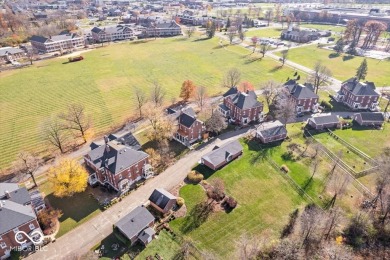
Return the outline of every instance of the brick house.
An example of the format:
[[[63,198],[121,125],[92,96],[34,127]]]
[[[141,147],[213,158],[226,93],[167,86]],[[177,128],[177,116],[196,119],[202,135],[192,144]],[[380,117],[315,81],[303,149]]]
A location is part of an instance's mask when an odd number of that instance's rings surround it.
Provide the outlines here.
[[[160,212],[164,214],[168,213],[176,204],[176,202],[177,198],[173,195],[164,189],[160,188],[156,189],[155,189],[149,198],[150,204],[153,208]]]
[[[73,33],[63,32],[61,34],[53,36],[48,37],[40,36],[35,35],[31,37],[30,42],[33,48],[38,51],[45,53],[55,52],[60,51],[73,50],[79,47],[84,47],[85,42],[83,37]]]
[[[287,40],[299,43],[305,43],[319,39],[319,33],[306,30],[286,29],[288,30],[283,30],[281,34],[281,39],[283,40]]]
[[[9,47],[2,47],[4,48],[0,48],[0,64],[12,63],[13,62],[21,59],[26,57],[25,52],[22,50],[17,48]]]
[[[313,128],[317,130],[320,130],[328,128],[329,129],[336,128],[340,128],[341,123],[340,122],[338,116],[334,114],[331,114],[327,115],[321,115],[312,117],[308,119],[308,125]]]
[[[359,82],[356,78],[352,78],[342,83],[341,89],[339,90],[335,96],[335,99],[339,102],[341,102],[353,110],[366,109],[373,111],[379,111],[379,94],[375,90],[375,84],[372,82]]]
[[[284,84],[288,97],[294,101],[296,105],[296,112],[299,113],[306,112],[310,112],[317,113],[319,104],[318,105],[319,97],[308,85],[305,85],[299,84],[294,80],[290,80]]]
[[[186,109],[182,109],[178,114],[177,120],[178,124],[178,129],[173,138],[184,145],[188,146],[197,141],[201,139],[205,129],[204,123],[201,120],[197,119],[194,111],[191,107]]]
[[[25,187],[20,188],[17,184],[11,183],[0,183],[0,259],[5,259],[9,257],[12,248],[21,246],[23,249],[29,246],[33,243],[25,234],[34,238],[43,234],[37,220],[36,214],[31,204],[31,200],[30,195]],[[27,241],[21,244],[16,241],[22,241],[26,240]]]
[[[135,150],[129,143],[124,142],[122,138],[118,138],[115,136],[111,135],[104,138],[104,142],[98,143],[95,142],[91,144],[91,150],[88,154],[84,156],[84,162],[91,170],[91,171],[88,181],[90,185],[99,184],[115,190],[122,193],[130,189],[132,184],[142,179],[150,178],[153,174],[152,168],[148,161],[148,154],[142,151]]]
[[[243,147],[242,146],[238,140],[236,140],[228,143],[220,147],[216,146],[212,151],[204,155],[201,159],[201,163],[206,166],[213,170],[216,170],[224,166],[241,155],[243,151]]]
[[[181,27],[176,22],[172,20],[173,21],[158,21],[150,23],[150,25],[146,27],[142,33],[142,37],[160,37],[175,36],[180,35],[182,34]]]
[[[276,120],[277,121],[262,123],[256,130],[256,138],[260,140],[263,143],[270,143],[272,142],[284,140],[287,136],[287,131],[285,127],[280,121]]]
[[[137,242],[139,242],[146,246],[147,244],[151,242],[155,235],[155,231],[153,229],[155,218],[146,208],[142,206],[138,206],[132,211],[117,222],[114,226],[114,230],[118,231],[129,240],[132,246]]]
[[[263,120],[263,113],[262,115],[263,108],[263,104],[257,100],[257,94],[253,91],[240,92],[236,87],[232,87],[223,96],[223,104],[220,103],[219,110],[225,117],[229,118],[237,124],[242,125],[246,125],[252,122],[258,122]]]
[[[379,112],[360,112],[362,113],[358,113],[354,114],[353,119],[353,120],[361,126],[381,126],[384,124],[385,118],[383,113]]]
[[[113,26],[98,27],[94,27],[91,31],[92,39],[96,42],[108,42],[118,40],[125,40],[129,39],[131,40],[136,39],[139,34],[141,33],[140,31],[136,31],[135,28],[130,28],[129,26],[123,25],[111,25]]]

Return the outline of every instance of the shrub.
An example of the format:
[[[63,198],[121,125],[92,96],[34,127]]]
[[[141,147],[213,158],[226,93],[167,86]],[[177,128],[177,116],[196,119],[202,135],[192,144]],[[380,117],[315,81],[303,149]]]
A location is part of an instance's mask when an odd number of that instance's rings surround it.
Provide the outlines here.
[[[281,168],[281,170],[285,172],[286,173],[290,172],[289,171],[289,169],[286,165],[282,165]]]
[[[204,177],[204,176],[196,171],[194,171],[194,170],[190,172],[187,176],[188,180],[193,183],[198,183],[202,181]]]
[[[322,100],[320,105],[326,109],[324,110],[332,110],[333,106],[327,101],[326,100]]]
[[[176,202],[179,207],[181,207],[185,204],[185,200],[183,198],[179,197],[177,197]]]
[[[232,209],[236,208],[237,204],[237,202],[234,198],[229,196],[226,200],[226,202],[227,206],[231,208]]]
[[[295,159],[294,155],[292,151],[288,151],[288,152],[283,153],[281,157],[282,157],[283,160],[288,161],[295,161]]]

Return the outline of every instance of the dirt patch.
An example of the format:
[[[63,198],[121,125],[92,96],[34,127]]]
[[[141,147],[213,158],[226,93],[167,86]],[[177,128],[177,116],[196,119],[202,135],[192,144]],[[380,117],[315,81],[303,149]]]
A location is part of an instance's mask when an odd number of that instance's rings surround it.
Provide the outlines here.
[[[93,49],[85,49],[87,50],[83,50],[72,52],[72,53],[61,56],[56,57],[62,59],[65,58],[66,58],[66,59],[70,57],[77,56],[90,51],[95,50]]]

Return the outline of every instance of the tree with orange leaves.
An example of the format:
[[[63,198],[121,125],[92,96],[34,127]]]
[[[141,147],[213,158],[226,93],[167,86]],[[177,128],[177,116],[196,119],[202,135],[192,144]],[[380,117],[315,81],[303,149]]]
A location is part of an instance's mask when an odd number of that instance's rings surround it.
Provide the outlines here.
[[[183,101],[187,101],[194,96],[196,88],[195,84],[191,80],[187,80],[183,82],[181,89],[180,96],[183,100]]]
[[[243,92],[250,91],[254,91],[254,87],[250,82],[246,81],[245,81],[241,83],[240,84],[238,88],[239,91]]]

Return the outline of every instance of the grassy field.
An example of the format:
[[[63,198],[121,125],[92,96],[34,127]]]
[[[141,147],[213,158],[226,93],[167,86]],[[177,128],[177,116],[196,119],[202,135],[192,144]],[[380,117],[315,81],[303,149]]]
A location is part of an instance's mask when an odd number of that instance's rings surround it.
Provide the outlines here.
[[[156,239],[150,244],[138,255],[137,255],[136,259],[143,260],[147,258],[145,257],[151,256],[155,257],[156,253],[157,253],[164,259],[174,259],[174,257],[178,252],[180,248],[180,245],[172,235],[166,231],[161,231]]]
[[[288,59],[292,61],[300,64],[309,68],[312,68],[318,60],[322,61],[324,65],[331,69],[334,77],[340,80],[345,80],[354,76],[357,69],[363,60],[365,58],[359,57],[354,57],[349,59],[344,55],[337,57],[331,56],[334,52],[329,50],[318,48],[315,46],[308,46],[306,47],[290,49]],[[367,59],[368,65],[368,72],[366,80],[374,82],[378,87],[389,85],[390,79],[390,61],[381,61],[369,58]]]
[[[322,30],[328,30],[334,32],[343,32],[345,29],[345,27],[341,26],[328,25],[316,24],[301,24],[300,27],[302,28],[306,28]]]
[[[260,234],[267,231],[274,238],[279,237],[279,233],[287,221],[288,215],[296,208],[302,206],[303,200],[268,163],[258,160],[258,151],[251,149],[248,145],[244,144],[244,155],[217,172],[210,176],[210,171],[202,166],[198,166],[197,169],[209,176],[208,181],[217,177],[223,179],[226,189],[227,194],[233,196],[238,202],[238,207],[229,213],[221,212],[216,212],[204,223],[198,228],[186,234],[196,245],[201,250],[206,250],[211,252],[219,258],[230,259],[234,259],[235,242],[242,234]],[[190,211],[193,206],[204,199],[204,192],[200,186],[188,185],[182,188],[180,195],[183,196]],[[186,218],[173,220],[170,225],[180,234],[182,225],[184,225]]]
[[[251,37],[255,36],[259,38],[280,38],[281,33],[282,29],[280,28],[267,28],[263,29],[256,29],[245,32],[245,36],[247,37]]]
[[[92,115],[94,123],[94,133],[100,134],[121,123],[135,113],[134,109],[133,88],[138,87],[149,93],[153,81],[157,80],[167,92],[167,103],[174,97],[178,98],[180,88],[183,81],[190,78],[198,85],[205,85],[210,95],[214,95],[225,91],[220,85],[224,73],[233,67],[239,68],[242,73],[242,80],[251,81],[256,87],[259,83],[269,79],[284,80],[293,71],[286,67],[280,69],[279,64],[270,59],[258,59],[248,51],[238,46],[228,46],[222,49],[217,39],[206,40],[202,39],[170,38],[141,42],[112,44],[106,47],[85,53],[83,62],[67,63],[65,58],[58,58],[45,61],[37,62],[31,67],[19,70],[2,72],[0,76],[0,112],[0,150],[2,154],[0,161],[0,168],[6,168],[15,158],[16,154],[22,150],[46,151],[41,130],[42,122],[51,116],[63,111],[69,103],[82,103],[86,108],[87,113]]]
[[[60,229],[56,236],[57,238],[63,235],[78,226],[87,221],[101,212],[101,211],[97,202],[93,197],[89,195],[89,191],[90,187],[84,192],[76,194],[69,198],[60,198],[56,197],[52,194],[53,190],[47,182],[39,187],[40,191],[44,192],[51,206],[56,209],[60,209],[64,215],[59,219],[60,223]]]

